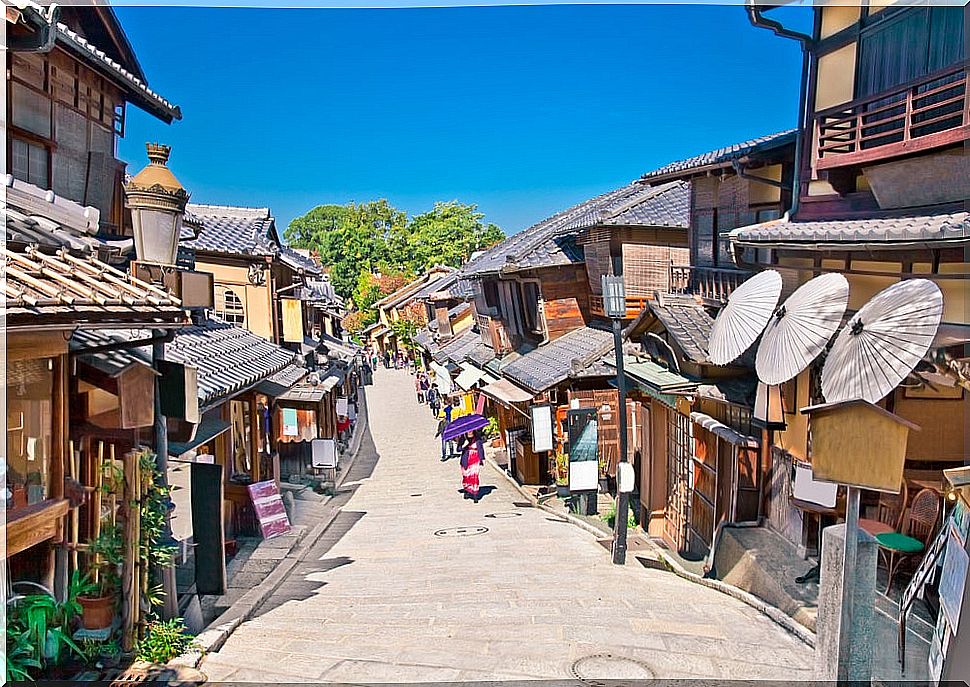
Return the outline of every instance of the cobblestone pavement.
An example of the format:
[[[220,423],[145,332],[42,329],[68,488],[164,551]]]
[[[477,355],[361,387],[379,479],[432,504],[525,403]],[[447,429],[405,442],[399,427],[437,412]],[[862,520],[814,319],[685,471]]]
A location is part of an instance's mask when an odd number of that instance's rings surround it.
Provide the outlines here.
[[[487,469],[482,484],[494,487],[478,504],[461,499],[457,459],[441,464],[430,411],[415,402],[412,379],[404,372],[380,370],[368,392],[371,432],[338,498],[343,512],[255,616],[238,628],[219,652],[209,655],[201,667],[211,681],[308,682],[403,682],[481,680],[660,678],[811,679],[813,651],[755,610],[727,596],[662,571],[646,569],[634,562],[623,567],[612,565],[607,551],[588,533],[544,511],[529,507],[501,476]]]

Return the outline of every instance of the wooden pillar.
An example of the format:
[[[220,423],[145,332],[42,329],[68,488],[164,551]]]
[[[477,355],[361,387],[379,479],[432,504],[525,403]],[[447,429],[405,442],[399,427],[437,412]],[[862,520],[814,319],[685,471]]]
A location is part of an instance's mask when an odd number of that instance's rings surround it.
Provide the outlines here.
[[[250,435],[249,439],[252,465],[252,475],[254,483],[260,481],[264,478],[262,474],[260,454],[260,418],[257,406],[256,393],[251,393],[249,399],[249,413]]]
[[[66,474],[65,463],[69,459],[68,452],[69,418],[68,397],[69,393],[68,380],[70,362],[67,354],[62,354],[53,359],[52,430],[52,452],[49,476],[49,498],[58,499],[64,497],[64,483]],[[63,601],[66,597],[69,580],[69,562],[65,534],[67,530],[66,522],[62,521],[59,529],[59,535],[53,540],[49,565],[52,587],[56,598]]]

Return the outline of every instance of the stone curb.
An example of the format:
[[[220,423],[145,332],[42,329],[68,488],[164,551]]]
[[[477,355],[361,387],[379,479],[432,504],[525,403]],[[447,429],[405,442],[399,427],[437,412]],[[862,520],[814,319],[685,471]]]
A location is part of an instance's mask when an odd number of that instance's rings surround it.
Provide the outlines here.
[[[778,608],[743,590],[720,580],[708,579],[684,569],[678,562],[667,555],[658,547],[651,545],[656,555],[667,570],[687,580],[710,588],[732,597],[755,609],[810,647],[815,648],[816,634],[797,622]],[[535,497],[523,488],[491,458],[486,458],[486,463],[502,476],[522,495],[538,508],[562,518],[599,538],[603,537],[604,533],[581,519],[569,514],[560,513],[539,502]]]
[[[240,625],[253,616],[271,594],[275,592],[295,566],[301,561],[311,546],[320,538],[335,519],[339,512],[339,508],[331,508],[328,514],[318,523],[303,533],[288,553],[263,581],[245,594],[195,638],[197,645],[193,651],[173,659],[167,666],[197,668],[206,654],[217,652]],[[344,483],[358,455],[368,423],[367,403],[365,394],[359,394],[362,412],[358,413],[358,420],[348,448],[349,462],[335,483],[335,491]]]

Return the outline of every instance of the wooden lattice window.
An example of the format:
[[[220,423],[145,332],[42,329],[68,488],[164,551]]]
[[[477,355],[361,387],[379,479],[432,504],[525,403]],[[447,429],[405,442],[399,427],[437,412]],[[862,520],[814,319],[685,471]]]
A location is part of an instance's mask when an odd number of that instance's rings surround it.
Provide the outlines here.
[[[215,313],[219,318],[228,323],[241,326],[245,325],[245,309],[242,301],[234,291],[227,287],[221,286],[217,288]]]

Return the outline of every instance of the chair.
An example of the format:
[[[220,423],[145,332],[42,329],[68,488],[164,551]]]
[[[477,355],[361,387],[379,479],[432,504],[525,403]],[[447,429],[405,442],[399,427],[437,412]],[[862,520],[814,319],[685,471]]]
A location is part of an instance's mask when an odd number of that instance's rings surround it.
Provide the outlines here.
[[[899,532],[902,526],[908,494],[907,482],[903,480],[900,494],[880,494],[875,519],[860,519],[859,527],[874,537],[883,534]]]
[[[938,523],[941,505],[939,495],[933,489],[923,489],[916,494],[910,506],[910,511],[905,523],[904,531],[879,534],[876,538],[879,547],[886,560],[888,578],[886,592],[888,596],[894,578],[903,560],[922,554],[928,545]]]

